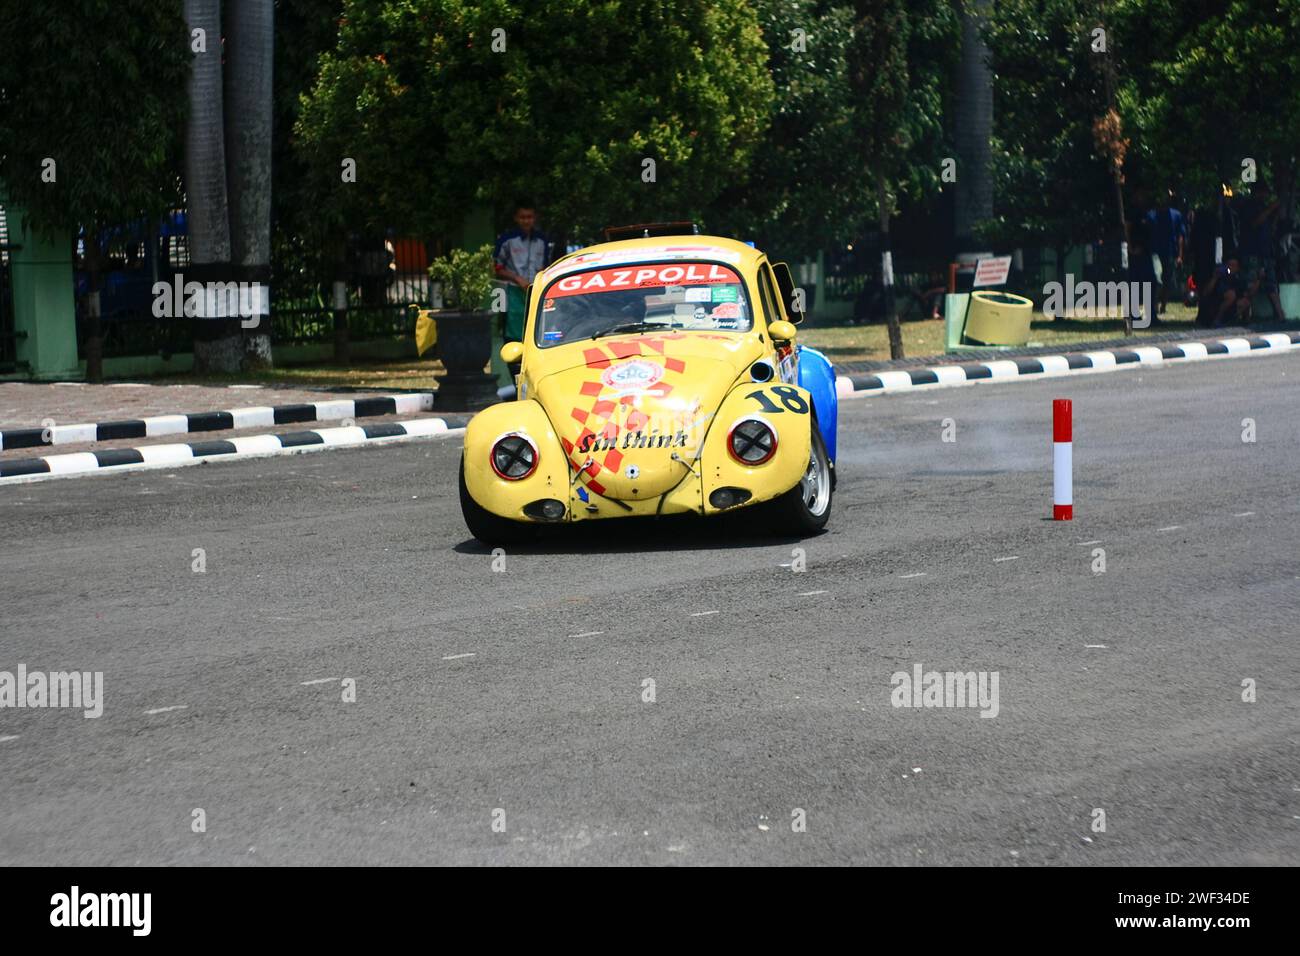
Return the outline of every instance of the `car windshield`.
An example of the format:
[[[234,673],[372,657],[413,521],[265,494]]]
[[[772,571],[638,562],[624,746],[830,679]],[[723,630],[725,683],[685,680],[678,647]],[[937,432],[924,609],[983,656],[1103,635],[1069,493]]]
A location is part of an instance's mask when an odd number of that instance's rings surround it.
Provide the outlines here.
[[[564,276],[546,287],[536,325],[534,342],[542,348],[623,332],[666,330],[748,331],[752,325],[752,313],[742,280],[733,269],[716,263],[676,261],[597,269]]]

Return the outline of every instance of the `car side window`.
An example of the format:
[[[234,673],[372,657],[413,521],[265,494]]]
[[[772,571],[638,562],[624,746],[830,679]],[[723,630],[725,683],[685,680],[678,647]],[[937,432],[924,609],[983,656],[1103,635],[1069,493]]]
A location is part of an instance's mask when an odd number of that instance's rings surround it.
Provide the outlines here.
[[[769,323],[785,319],[784,315],[780,308],[770,268],[765,261],[760,268],[759,285],[765,313]]]

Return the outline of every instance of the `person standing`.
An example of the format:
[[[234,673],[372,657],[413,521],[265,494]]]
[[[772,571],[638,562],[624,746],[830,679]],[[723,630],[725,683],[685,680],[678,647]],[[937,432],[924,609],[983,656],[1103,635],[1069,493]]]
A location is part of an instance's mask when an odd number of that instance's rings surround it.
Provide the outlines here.
[[[1158,312],[1165,313],[1169,292],[1172,288],[1176,294],[1184,259],[1188,231],[1182,213],[1174,206],[1174,193],[1171,189],[1166,191],[1166,200],[1149,211],[1146,216],[1151,244],[1151,252],[1159,261],[1161,270]]]
[[[498,235],[494,252],[495,270],[498,277],[507,282],[507,310],[504,339],[508,342],[522,340],[526,314],[526,290],[536,276],[549,262],[550,244],[545,235],[537,229],[537,215],[535,206],[530,200],[520,199],[514,203],[513,218],[516,227]]]

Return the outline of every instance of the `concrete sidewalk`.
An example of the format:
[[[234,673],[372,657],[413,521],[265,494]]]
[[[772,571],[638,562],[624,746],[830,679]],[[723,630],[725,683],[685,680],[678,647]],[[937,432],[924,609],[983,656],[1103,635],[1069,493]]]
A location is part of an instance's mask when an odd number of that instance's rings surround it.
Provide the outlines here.
[[[95,422],[258,406],[272,406],[393,394],[393,389],[342,390],[285,388],[255,385],[210,386],[182,385],[52,383],[0,382],[0,429],[39,427],[49,418],[59,425],[87,422]]]

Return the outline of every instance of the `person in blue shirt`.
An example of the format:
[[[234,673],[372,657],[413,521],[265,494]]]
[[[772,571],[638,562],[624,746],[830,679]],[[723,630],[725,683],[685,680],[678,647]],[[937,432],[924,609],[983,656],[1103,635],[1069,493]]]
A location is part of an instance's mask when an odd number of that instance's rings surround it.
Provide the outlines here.
[[[507,311],[504,341],[521,341],[525,323],[526,301],[525,292],[535,277],[550,262],[550,244],[545,235],[536,228],[537,216],[535,205],[530,200],[520,199],[514,205],[513,217],[516,227],[498,235],[494,252],[495,270],[498,277],[507,282]]]
[[[1186,223],[1181,213],[1174,205],[1174,193],[1172,189],[1166,191],[1166,201],[1147,212],[1145,219],[1149,228],[1148,233],[1151,244],[1151,253],[1159,260],[1161,268],[1158,313],[1165,313],[1169,292],[1172,288],[1176,293],[1183,264],[1187,235]]]

